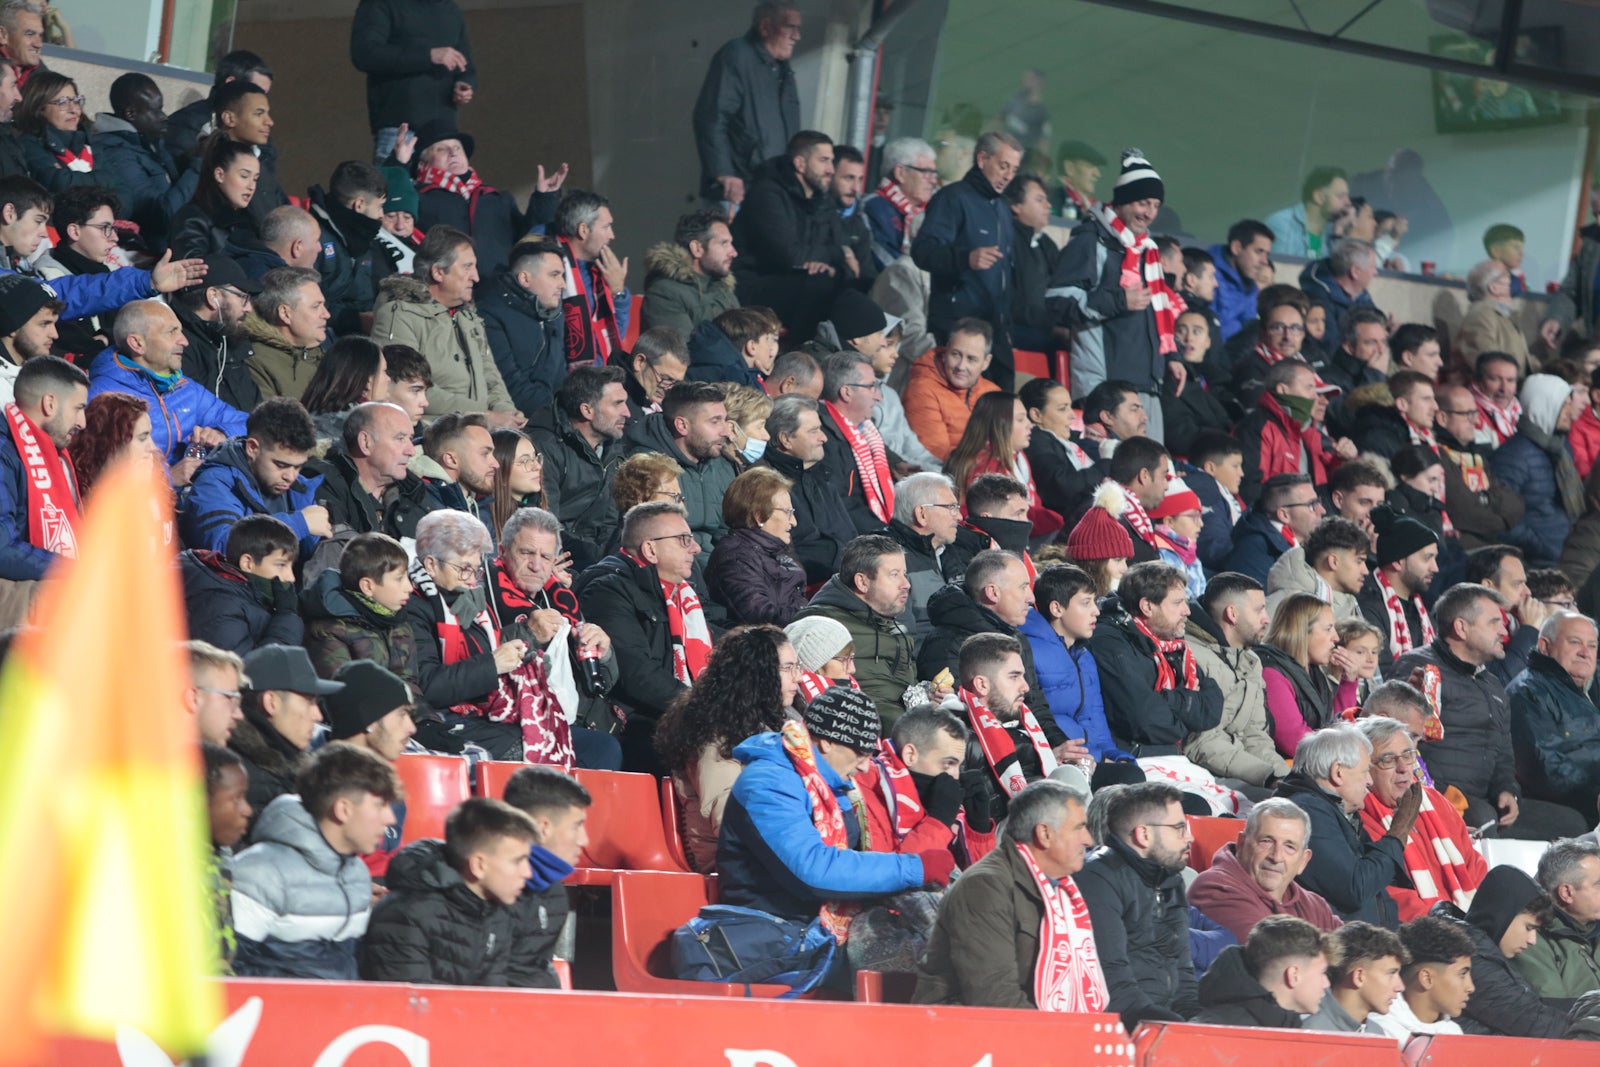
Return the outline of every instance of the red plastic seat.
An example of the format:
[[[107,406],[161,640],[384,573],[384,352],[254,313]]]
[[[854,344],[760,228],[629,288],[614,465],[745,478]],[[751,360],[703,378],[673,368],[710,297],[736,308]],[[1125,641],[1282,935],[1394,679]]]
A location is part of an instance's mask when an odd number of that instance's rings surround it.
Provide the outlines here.
[[[682,870],[692,870],[684,845],[681,827],[681,802],[676,789],[675,781],[670,775],[661,779],[661,801],[663,830],[669,854]]]
[[[1052,360],[1046,353],[1017,349],[1013,349],[1014,370],[1019,374],[1025,374],[1035,378],[1052,378]]]
[[[855,1001],[861,1003],[911,1003],[916,986],[916,974],[905,972],[882,972],[870,970],[860,970],[855,973]]]
[[[552,968],[558,977],[560,989],[571,991],[573,987],[570,961],[555,956],[551,961]]]
[[[1224,845],[1238,840],[1245,825],[1244,820],[1218,817],[1187,816],[1193,840],[1189,865],[1196,871],[1204,871],[1208,869],[1215,853]]]
[[[443,838],[445,819],[455,806],[470,796],[466,758],[457,756],[426,754],[403,754],[396,760],[395,767],[405,789],[406,817],[401,840],[402,845],[422,838]]]
[[[593,800],[586,824],[589,842],[568,885],[611,885],[618,871],[657,871],[687,873],[687,866],[676,861],[666,841],[657,782],[650,774],[578,769],[573,776],[588,789]]]
[[[474,795],[499,799],[503,798],[505,788],[511,776],[519,769],[530,764],[519,761],[495,761],[481,760],[475,765],[472,785]]]
[[[622,347],[625,352],[631,352],[641,332],[643,295],[636,293],[630,295],[630,315],[627,333],[623,338]]]

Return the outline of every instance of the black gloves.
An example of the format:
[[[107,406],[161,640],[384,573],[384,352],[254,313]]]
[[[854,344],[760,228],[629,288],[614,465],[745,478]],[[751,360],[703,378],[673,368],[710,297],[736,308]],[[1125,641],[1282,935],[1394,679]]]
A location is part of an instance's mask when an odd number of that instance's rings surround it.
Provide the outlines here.
[[[993,808],[998,797],[988,767],[981,764],[975,767],[964,767],[960,775],[960,784],[964,797],[963,805],[966,812],[968,826],[977,833],[989,833],[994,825]]]
[[[272,601],[271,608],[274,614],[298,614],[299,610],[296,591],[293,585],[285,582],[281,579],[273,578],[272,583]]]
[[[910,774],[925,811],[940,823],[947,826],[954,825],[964,802],[964,791],[960,780],[946,774],[928,775],[912,771]]]

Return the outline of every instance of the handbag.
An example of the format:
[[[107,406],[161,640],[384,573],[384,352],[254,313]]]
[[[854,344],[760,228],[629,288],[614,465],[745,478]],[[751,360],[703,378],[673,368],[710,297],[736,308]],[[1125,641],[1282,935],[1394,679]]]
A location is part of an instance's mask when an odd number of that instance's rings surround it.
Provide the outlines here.
[[[671,939],[671,959],[675,976],[685,980],[731,983],[788,985],[790,989],[781,998],[792,998],[816,988],[826,980],[839,952],[834,934],[822,927],[820,917],[805,925],[751,909],[729,905],[709,905],[702,908],[697,917],[675,930]]]

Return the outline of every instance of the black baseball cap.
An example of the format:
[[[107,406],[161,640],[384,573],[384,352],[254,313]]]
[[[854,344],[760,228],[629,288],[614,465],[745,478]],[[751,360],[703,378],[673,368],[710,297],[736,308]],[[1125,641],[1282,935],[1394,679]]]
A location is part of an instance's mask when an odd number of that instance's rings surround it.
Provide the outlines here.
[[[325,696],[344,690],[344,683],[324,680],[318,677],[304,648],[298,646],[266,645],[257,648],[244,658],[244,672],[249,680],[245,687],[250,692],[283,691],[309,696]]]
[[[207,267],[206,276],[200,285],[205,287],[232,288],[239,290],[249,295],[257,295],[263,291],[260,283],[249,278],[237,261],[225,255],[219,254],[212,254],[202,258]]]

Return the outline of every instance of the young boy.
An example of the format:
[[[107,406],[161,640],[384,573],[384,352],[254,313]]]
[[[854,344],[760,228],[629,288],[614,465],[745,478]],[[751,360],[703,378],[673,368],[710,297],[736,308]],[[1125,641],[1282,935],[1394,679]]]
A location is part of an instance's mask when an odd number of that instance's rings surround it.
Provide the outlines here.
[[[423,417],[429,406],[427,392],[433,385],[431,370],[425,357],[409,346],[400,344],[384,345],[383,353],[390,382],[388,401],[402,408],[415,425]]]
[[[765,376],[770,374],[779,351],[779,335],[783,325],[769,309],[757,306],[730,308],[709,322],[698,324],[688,340],[690,367],[687,377],[692,380],[736,382],[760,388]],[[737,361],[722,343],[724,336],[737,356]]]
[[[1302,1016],[1316,1012],[1329,986],[1324,935],[1311,923],[1289,915],[1275,914],[1259,920],[1243,946],[1230,945],[1223,949],[1199,982],[1198,993],[1201,1009],[1193,1021],[1204,1024],[1302,1029]]]
[[[1304,1021],[1304,1028],[1323,1031],[1383,1034],[1384,1030],[1368,1018],[1372,1014],[1386,1015],[1405,988],[1400,974],[1408,959],[1406,950],[1395,932],[1361,921],[1353,921],[1328,934],[1332,960],[1328,972],[1331,988],[1318,1010]]]
[[[304,604],[307,622],[305,646],[320,677],[329,678],[347,661],[368,659],[405,679],[415,674],[415,640],[411,629],[398,615],[411,596],[412,586],[407,573],[408,557],[400,542],[382,533],[363,533],[350,539],[336,569],[325,570],[315,581]]]
[[[231,975],[236,944],[233,926],[231,897],[233,848],[244,837],[253,811],[246,798],[249,780],[241,758],[229,749],[209,743],[201,743],[212,848],[208,864],[208,878],[217,918],[219,970],[222,975]]]
[[[422,839],[404,847],[390,862],[387,881],[391,891],[375,906],[360,951],[360,975],[365,980],[472,986],[509,986],[509,969],[517,957],[512,909],[531,874],[528,850],[537,833],[530,817],[500,800],[475,796],[462,802],[446,819],[444,840]]]
[[[1204,524],[1198,540],[1198,555],[1201,563],[1214,572],[1222,569],[1232,546],[1233,529],[1245,510],[1239,494],[1243,476],[1243,446],[1229,433],[1211,431],[1197,434],[1189,450],[1189,463],[1181,465],[1180,470],[1188,486],[1199,498],[1203,506]]]
[[[1460,1034],[1464,1031],[1454,1019],[1462,1014],[1474,989],[1472,974],[1473,940],[1460,923],[1427,914],[1400,927],[1399,938],[1410,959],[1400,972],[1404,983],[1404,993],[1394,1000],[1388,1013],[1373,1013],[1369,1018],[1404,1047],[1413,1034]]]
[[[1525,235],[1518,227],[1508,224],[1496,224],[1489,227],[1484,234],[1483,243],[1488,257],[1502,264],[1510,275],[1511,297],[1517,297],[1526,293],[1526,280],[1521,268],[1524,257]]]
[[[571,874],[589,840],[585,824],[592,799],[585,787],[574,779],[552,768],[531,766],[516,770],[505,787],[505,802],[530,817],[538,833],[525,855],[532,869],[525,890],[514,907],[513,949],[507,984],[522,987],[555,988],[560,984],[551,964],[568,912],[568,899],[562,880]]]
[[[191,636],[242,656],[266,644],[301,645],[305,633],[294,589],[294,564],[300,547],[293,530],[277,517],[259,514],[240,519],[230,530],[223,554],[208,550],[185,550],[179,558]]]

